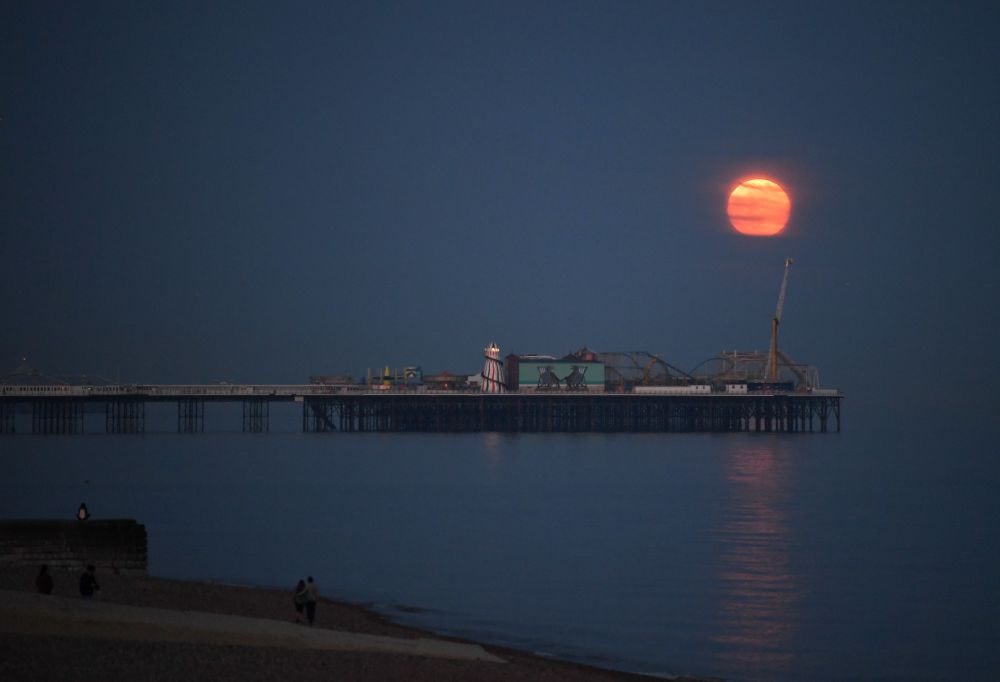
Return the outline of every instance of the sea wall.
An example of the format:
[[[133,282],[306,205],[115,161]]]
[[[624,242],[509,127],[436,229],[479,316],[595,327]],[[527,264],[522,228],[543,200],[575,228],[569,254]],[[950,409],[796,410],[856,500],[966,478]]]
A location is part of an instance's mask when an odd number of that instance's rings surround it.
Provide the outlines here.
[[[53,568],[77,568],[91,564],[97,567],[132,573],[146,573],[148,565],[147,535],[145,527],[132,519],[91,520],[82,521],[20,520],[0,521],[0,566],[36,566],[47,564]]]

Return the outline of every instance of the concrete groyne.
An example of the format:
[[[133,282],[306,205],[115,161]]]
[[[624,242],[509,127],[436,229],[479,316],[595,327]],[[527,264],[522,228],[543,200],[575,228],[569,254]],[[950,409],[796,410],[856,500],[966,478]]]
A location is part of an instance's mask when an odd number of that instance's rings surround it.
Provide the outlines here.
[[[52,568],[77,568],[88,565],[120,572],[146,573],[148,565],[147,529],[133,519],[90,520],[83,521],[33,520],[14,520],[0,521],[0,566],[36,566],[47,564]]]

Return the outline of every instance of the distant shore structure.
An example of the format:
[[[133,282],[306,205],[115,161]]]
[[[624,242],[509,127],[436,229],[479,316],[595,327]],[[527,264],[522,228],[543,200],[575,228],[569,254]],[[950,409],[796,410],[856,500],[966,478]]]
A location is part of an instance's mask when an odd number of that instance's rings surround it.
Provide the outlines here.
[[[500,359],[500,349],[497,344],[491,342],[484,350],[484,357],[485,361],[482,373],[481,389],[481,393],[496,394],[506,393],[506,388],[503,369],[503,364]]]

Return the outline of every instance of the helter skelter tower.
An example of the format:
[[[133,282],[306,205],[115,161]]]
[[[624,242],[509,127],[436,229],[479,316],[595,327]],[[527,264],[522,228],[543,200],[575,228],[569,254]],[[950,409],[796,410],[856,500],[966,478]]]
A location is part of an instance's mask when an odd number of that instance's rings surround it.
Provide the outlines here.
[[[486,393],[497,394],[506,392],[503,370],[503,364],[500,359],[500,347],[494,343],[490,343],[484,350],[485,365],[482,373],[481,392]]]

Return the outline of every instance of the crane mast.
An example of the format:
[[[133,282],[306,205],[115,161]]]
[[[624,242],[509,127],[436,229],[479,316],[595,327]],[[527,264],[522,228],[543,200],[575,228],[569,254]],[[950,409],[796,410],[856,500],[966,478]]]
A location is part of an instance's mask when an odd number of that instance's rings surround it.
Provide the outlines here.
[[[783,310],[790,266],[794,261],[790,258],[786,258],[784,262],[784,273],[779,293],[775,315],[772,319],[771,330],[771,340],[766,379],[772,382],[776,381],[778,377],[777,368],[777,347],[778,329]]]

